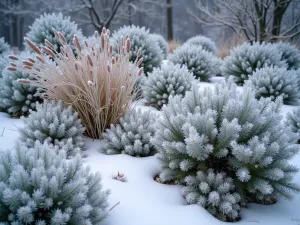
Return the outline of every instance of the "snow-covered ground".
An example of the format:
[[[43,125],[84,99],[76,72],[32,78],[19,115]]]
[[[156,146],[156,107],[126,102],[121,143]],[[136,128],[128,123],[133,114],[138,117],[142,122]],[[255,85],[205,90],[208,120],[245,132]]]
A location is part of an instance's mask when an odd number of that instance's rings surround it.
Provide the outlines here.
[[[111,207],[120,202],[109,214],[105,222],[108,225],[182,225],[211,225],[228,224],[219,221],[212,216],[204,209],[197,205],[188,205],[181,194],[181,187],[176,185],[168,185],[157,183],[153,178],[160,172],[160,166],[158,161],[155,156],[142,158],[137,158],[126,155],[105,155],[99,152],[101,148],[101,141],[86,138],[84,162],[91,167],[92,171],[101,173],[104,187],[112,192],[109,198],[109,203]],[[267,206],[263,205],[253,204],[247,209],[242,209],[241,215],[242,220],[234,224],[243,225],[255,224],[264,225],[300,225],[300,194],[296,194],[293,200],[289,201],[284,199],[279,199],[276,204]],[[0,113],[0,149],[8,148],[12,148],[18,137],[17,127],[22,126],[22,120],[10,118],[6,113]],[[128,182],[123,182],[112,179],[112,175],[117,175],[118,171],[126,176]],[[211,83],[201,83],[199,87],[212,86],[224,78],[214,77]],[[135,106],[146,110],[156,111],[154,108],[143,106],[143,100],[139,100]],[[295,108],[291,106],[283,106],[282,113],[284,115]],[[300,154],[291,161],[300,168]],[[295,176],[296,183],[300,184],[300,173]]]

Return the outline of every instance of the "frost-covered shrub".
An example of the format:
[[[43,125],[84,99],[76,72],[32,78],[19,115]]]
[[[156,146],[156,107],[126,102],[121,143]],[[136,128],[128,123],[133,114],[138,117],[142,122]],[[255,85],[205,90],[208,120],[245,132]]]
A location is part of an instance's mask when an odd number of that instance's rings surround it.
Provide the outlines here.
[[[296,73],[283,67],[282,68],[274,67],[267,67],[256,70],[251,77],[250,75],[250,80],[254,87],[257,99],[270,97],[272,100],[276,100],[278,97],[282,97],[284,104],[293,105],[298,105],[300,98],[300,90],[298,84],[298,78]]]
[[[198,171],[196,176],[189,176],[184,179],[186,185],[183,189],[183,193],[186,199],[189,204],[198,204],[200,205],[217,218],[223,221],[230,221],[238,219],[240,207],[239,203],[241,198],[239,194],[236,193],[232,178],[227,177],[225,173],[215,173],[211,168],[206,172]]]
[[[132,25],[133,26],[123,26],[118,30],[114,32],[111,39],[111,43],[113,46],[113,51],[115,55],[119,52],[120,46],[122,43],[122,37],[124,41],[128,35],[131,44],[130,49],[129,58],[132,63],[137,59],[143,58],[143,61],[141,65],[144,69],[145,73],[151,72],[155,67],[160,67],[161,64],[164,57],[163,52],[158,43],[158,42],[151,38],[149,31],[144,28],[146,27],[140,27]],[[137,55],[140,48],[141,50],[141,55],[139,56]]]
[[[174,65],[172,62],[168,64],[164,64],[161,68],[154,69],[154,71],[150,73],[147,79],[144,83],[142,88],[144,97],[149,104],[159,109],[164,105],[168,103],[168,99],[170,96],[179,95],[184,96],[186,91],[191,90],[192,83],[196,81],[192,73],[190,73],[186,66],[182,66],[178,64]]]
[[[7,67],[9,64],[9,60],[8,55],[10,51],[9,48],[10,48],[8,44],[6,43],[4,38],[0,38],[0,80],[2,77],[2,73],[3,69]]]
[[[208,169],[212,169],[216,172],[223,172],[233,179],[236,190],[241,197],[242,202],[253,201],[269,201],[279,195],[290,197],[289,191],[300,191],[299,186],[292,182],[293,174],[299,170],[290,164],[289,160],[299,151],[299,147],[296,143],[297,135],[293,134],[286,126],[281,123],[281,117],[279,113],[280,101],[273,102],[269,99],[257,100],[252,89],[248,85],[239,91],[231,78],[228,83],[224,82],[216,85],[214,90],[208,88],[204,89],[194,88],[191,92],[187,92],[184,98],[177,96],[169,99],[169,104],[162,109],[162,117],[158,118],[156,132],[152,142],[159,152],[158,157],[161,163],[162,169],[160,177],[163,181],[173,180],[181,182],[188,176],[195,176],[198,171],[204,172]]]
[[[164,56],[164,58],[166,58],[168,54],[168,44],[164,37],[162,35],[158,34],[150,34],[150,37],[156,42],[157,42],[160,48],[163,52]]]
[[[281,55],[281,59],[287,63],[287,69],[291,70],[294,69],[296,70],[300,68],[300,52],[298,48],[297,47],[287,43],[281,42],[274,44],[277,50],[278,51],[279,51]]]
[[[38,18],[37,18],[31,26],[29,31],[26,35],[26,37],[37,44],[47,45],[44,40],[46,39],[54,45],[56,51],[60,52],[61,43],[56,37],[55,39],[55,34],[52,29],[53,27],[57,31],[64,35],[65,40],[68,44],[72,44],[73,42],[74,35],[81,36],[81,31],[74,22],[70,21],[70,17],[64,17],[62,13],[57,13],[59,14],[54,13],[50,14],[45,13]],[[30,51],[31,49],[27,45],[26,46]]]
[[[193,47],[201,47],[205,50],[214,54],[215,54],[217,48],[215,43],[209,38],[204,36],[199,35],[194,37],[193,37],[187,40],[184,44]]]
[[[10,46],[8,45],[10,44],[6,43],[4,38],[2,38],[4,37],[0,38],[0,55],[4,54],[9,51]]]
[[[286,117],[285,124],[290,127],[291,127],[292,132],[296,133],[296,134],[300,135],[300,107],[296,107],[298,108],[294,110],[293,111],[292,113],[288,113]],[[298,142],[299,144],[300,137],[299,135],[298,139],[299,138]]]
[[[148,111],[143,113],[140,109],[138,110],[131,109],[121,118],[119,124],[113,125],[103,133],[104,145],[103,149],[106,154],[127,154],[133,156],[137,156],[141,157],[153,155],[155,154],[155,148],[150,142],[151,137],[153,137],[155,130],[155,116]]]
[[[281,60],[281,54],[279,53],[274,45],[262,43],[262,44],[256,42],[255,44],[246,43],[236,47],[231,51],[229,56],[227,56],[224,60],[223,68],[223,72],[222,72],[225,77],[233,76],[235,81],[238,85],[242,85],[256,69],[259,69],[268,66],[275,66],[279,67],[286,66],[285,62]]]
[[[183,45],[175,50],[173,54],[170,54],[168,58],[170,62],[172,62],[175,64],[185,65],[192,74],[201,81],[209,81],[211,77],[217,74],[218,72],[218,61],[216,57],[211,53],[207,51],[200,47],[192,47],[189,45]]]
[[[2,80],[0,77],[0,108],[5,109],[9,113],[15,115],[13,116],[27,115],[30,109],[35,109],[36,103],[41,101],[41,98],[34,95],[40,92],[39,89],[29,84],[22,84],[18,82],[18,79],[27,79],[31,80],[35,79],[25,71],[22,65],[21,61],[15,61],[12,63],[16,64],[16,71],[12,71],[5,68],[2,72]],[[18,56],[20,60],[22,59],[26,59],[33,56],[27,52],[23,52]]]
[[[3,54],[4,55],[0,55],[0,80],[2,77],[2,73],[3,73],[5,68],[8,66],[9,66],[9,59],[7,55]]]
[[[80,153],[81,148],[83,145],[83,136],[84,128],[81,124],[81,122],[78,118],[78,113],[72,111],[71,107],[65,108],[60,100],[58,103],[51,101],[46,101],[42,104],[36,104],[36,111],[30,111],[29,117],[23,119],[24,127],[20,128],[19,131],[21,135],[20,139],[25,145],[32,148],[37,140],[42,143],[46,141],[57,146],[60,148],[65,150],[68,156],[73,155],[73,157],[76,153]]]
[[[45,143],[43,145],[37,142],[33,148],[28,148],[18,143],[14,149],[0,151],[0,169],[1,173],[0,180],[0,223],[5,224],[37,224],[41,225],[48,224],[100,224],[107,215],[107,201],[108,191],[103,191],[101,183],[101,176],[98,174],[92,174],[89,168],[83,166],[81,158],[78,154],[76,158],[67,161],[65,151],[60,151],[57,146],[53,147]]]

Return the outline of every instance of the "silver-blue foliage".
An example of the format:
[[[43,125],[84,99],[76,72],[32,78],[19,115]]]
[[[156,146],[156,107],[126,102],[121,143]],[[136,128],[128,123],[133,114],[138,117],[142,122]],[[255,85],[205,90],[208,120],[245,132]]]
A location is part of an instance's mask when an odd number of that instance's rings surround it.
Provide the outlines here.
[[[103,139],[104,143],[103,150],[106,154],[128,154],[128,155],[141,157],[153,155],[156,153],[154,146],[150,143],[150,139],[153,137],[155,130],[155,115],[150,113],[149,111],[143,112],[139,109],[140,110],[131,109],[121,118],[119,124],[113,125],[103,133]]]
[[[22,65],[21,61],[33,56],[33,55],[27,52],[21,52],[18,58],[21,60],[13,62],[17,65],[17,71],[12,71],[4,69],[2,73],[3,78],[0,78],[0,108],[5,109],[9,113],[15,115],[13,116],[27,115],[30,109],[35,109],[36,103],[41,101],[41,98],[35,95],[41,91],[39,89],[29,84],[22,84],[18,82],[18,79],[27,79],[31,80],[34,79],[29,73],[25,71]]]
[[[169,63],[163,65],[159,68],[154,69],[154,71],[150,73],[148,77],[145,81],[142,86],[143,91],[143,95],[147,102],[149,104],[159,109],[164,105],[168,103],[169,96],[177,95],[184,96],[185,92],[191,90],[192,84],[196,81],[192,73],[191,74],[185,65],[182,66],[178,64]]]
[[[245,80],[248,80],[255,70],[268,66],[274,66],[281,67],[286,66],[286,62],[281,60],[282,54],[278,52],[275,46],[271,44],[262,43],[262,44],[257,42],[252,44],[248,43],[244,43],[244,44],[236,47],[230,51],[230,55],[225,58],[224,61],[222,74],[226,77],[233,76],[235,82],[239,85],[243,85]]]
[[[162,35],[153,33],[154,34],[150,34],[150,37],[156,42],[157,42],[160,48],[163,52],[164,56],[164,58],[167,58],[168,54],[168,44],[164,37]]]
[[[217,49],[216,45],[210,38],[200,35],[193,37],[187,40],[184,44],[184,45],[188,45],[197,47],[201,47],[205,50],[214,54],[216,53],[216,49]]]
[[[297,47],[290,44],[288,43],[281,42],[273,44],[277,50],[281,55],[281,59],[287,63],[287,69],[291,70],[295,70],[300,69],[300,52],[298,48]]]
[[[285,124],[291,128],[292,132],[293,132],[299,135],[298,139],[299,138],[298,142],[299,144],[300,136],[300,107],[297,107],[296,109],[291,112],[288,113],[286,117]]]
[[[187,176],[184,181],[186,185],[183,189],[183,193],[186,199],[189,204],[199,204],[217,218],[223,221],[230,221],[237,220],[239,216],[240,207],[239,203],[240,203],[241,196],[234,191],[235,187],[233,183],[233,179],[227,176],[224,172],[220,173],[215,173],[211,168],[206,172],[198,171],[196,176]]]
[[[272,100],[276,100],[280,96],[283,100],[283,104],[294,105],[298,105],[300,98],[300,89],[298,83],[299,78],[294,70],[288,70],[284,67],[280,68],[276,67],[266,67],[256,70],[251,77],[250,75],[250,80],[254,87],[257,98],[266,98],[270,97]]]
[[[33,42],[39,45],[40,44],[45,45],[45,38],[56,47],[55,48],[59,53],[61,44],[59,40],[55,38],[54,32],[53,32],[52,28],[59,32],[63,34],[67,43],[72,44],[73,42],[73,38],[75,34],[78,36],[82,36],[81,30],[76,26],[78,25],[70,20],[70,17],[66,17],[61,13],[53,13],[49,14],[45,13],[38,18],[37,18],[31,26],[29,31],[26,35],[27,38]],[[30,49],[26,44],[26,48]]]
[[[10,47],[8,43],[6,43],[4,38],[2,38],[4,37],[0,38],[0,55],[4,54],[8,52]]]
[[[200,47],[193,46],[187,45],[183,45],[177,48],[176,48],[172,55],[171,53],[168,58],[169,61],[175,64],[185,65],[188,69],[195,77],[201,81],[209,81],[211,77],[216,75],[218,72],[219,61],[216,56]]]
[[[24,127],[19,128],[20,136],[20,140],[28,147],[33,147],[37,140],[42,143],[46,141],[47,142],[53,144],[66,151],[68,157],[73,156],[80,152],[83,145],[83,136],[84,128],[81,123],[80,119],[78,117],[78,113],[72,111],[71,107],[64,107],[61,101],[57,103],[53,101],[46,101],[42,104],[36,104],[36,111],[30,111],[30,115],[26,118],[23,119]]]
[[[138,58],[143,58],[143,62],[140,66],[144,68],[145,73],[151,72],[155,67],[160,67],[164,56],[163,52],[158,43],[158,42],[151,38],[149,31],[144,27],[140,27],[132,25],[133,26],[123,26],[118,30],[114,32],[111,39],[111,43],[113,46],[113,50],[114,54],[118,54],[119,46],[122,41],[122,37],[124,41],[128,35],[128,37],[130,40],[130,54],[129,52],[130,61],[134,62]],[[141,49],[141,56],[137,58],[137,54],[139,49]]]
[[[53,147],[47,143],[41,144],[37,142],[33,148],[29,148],[19,143],[12,149],[0,151],[0,224],[55,224],[59,225],[84,224],[89,224],[94,225],[102,223],[107,214],[107,197],[110,191],[103,191],[100,174],[92,174],[89,167],[84,167],[80,155],[67,161],[65,152],[57,147]]]
[[[172,180],[183,182],[186,177],[190,175],[195,176],[198,171],[205,171],[210,168],[218,172],[224,172],[234,180],[235,189],[241,196],[242,202],[271,200],[280,195],[287,197],[291,196],[290,191],[299,191],[299,185],[295,184],[292,179],[298,169],[290,164],[289,160],[298,153],[299,147],[296,143],[298,137],[292,133],[288,127],[281,123],[281,117],[279,113],[280,101],[273,102],[269,99],[257,100],[251,87],[247,86],[239,92],[231,78],[228,83],[224,82],[217,84],[214,90],[209,88],[201,89],[195,87],[191,92],[187,92],[184,98],[177,96],[169,99],[169,104],[162,109],[162,117],[158,119],[156,132],[152,142],[158,150],[158,155],[162,168],[160,178],[165,181]]]

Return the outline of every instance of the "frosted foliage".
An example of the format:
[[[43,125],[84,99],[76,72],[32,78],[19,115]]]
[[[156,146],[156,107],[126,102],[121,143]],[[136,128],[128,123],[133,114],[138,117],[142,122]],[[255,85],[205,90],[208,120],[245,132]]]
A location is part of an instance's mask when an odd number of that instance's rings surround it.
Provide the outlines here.
[[[142,112],[141,110],[137,110],[131,109],[120,119],[120,123],[116,125],[113,125],[103,133],[104,145],[103,149],[106,154],[127,154],[133,156],[137,156],[141,157],[153,155],[155,154],[155,150],[154,146],[150,143],[150,139],[153,137],[155,130],[155,125],[154,127],[155,119],[155,115],[148,112]]]
[[[177,48],[174,52],[174,53],[169,55],[169,61],[175,64],[185,65],[188,69],[195,77],[201,81],[209,81],[211,77],[217,74],[218,72],[218,68],[219,62],[215,56],[213,54],[206,51],[201,47],[195,47],[188,45],[184,45],[182,46]]]
[[[16,116],[24,115],[28,114],[30,109],[35,109],[36,103],[37,102],[41,101],[41,99],[35,95],[41,91],[39,89],[29,84],[22,84],[18,82],[18,79],[25,79],[34,80],[23,68],[21,60],[34,56],[27,52],[22,52],[18,57],[20,60],[14,62],[17,66],[17,71],[10,71],[5,68],[2,72],[2,80],[0,77],[0,108],[5,109],[7,112]]]
[[[300,69],[300,52],[298,48],[297,47],[287,43],[281,42],[274,44],[277,50],[281,55],[282,57],[281,59],[287,63],[287,68],[290,70],[296,69],[294,70]]]
[[[164,37],[162,35],[158,34],[150,34],[150,37],[156,42],[157,42],[160,48],[163,52],[164,56],[164,58],[166,58],[168,54],[168,44]]]
[[[4,54],[8,52],[10,47],[8,44],[9,43],[6,43],[4,38],[2,38],[4,37],[0,38],[0,55]]]
[[[239,194],[234,191],[234,186],[232,178],[226,177],[226,173],[215,173],[211,168],[206,172],[198,171],[196,176],[187,176],[184,181],[186,185],[183,189],[183,193],[186,199],[189,204],[198,204],[200,205],[217,218],[223,221],[230,221],[238,219],[240,207],[239,203],[241,198]]]
[[[292,132],[293,132],[299,135],[299,141],[300,139],[300,107],[297,107],[292,113],[288,113],[286,117],[286,121],[285,122],[287,126],[291,127]]]
[[[42,104],[37,104],[36,111],[32,111],[28,117],[23,119],[24,127],[19,129],[20,135],[20,139],[25,145],[29,147],[33,147],[35,142],[38,141],[42,143],[46,141],[51,143],[66,151],[67,156],[74,155],[81,152],[81,148],[83,145],[83,136],[84,128],[81,124],[81,122],[78,118],[78,113],[72,111],[70,106],[66,108],[63,106],[62,102],[55,103],[55,102],[46,101]]]
[[[29,27],[30,29],[26,36],[30,40],[37,44],[45,45],[45,38],[52,43],[57,51],[60,52],[60,48],[61,44],[57,38],[56,39],[52,28],[53,28],[57,31],[62,33],[64,35],[66,42],[70,44],[73,43],[73,38],[75,34],[79,37],[82,36],[81,30],[79,29],[75,23],[70,20],[70,17],[64,17],[62,13],[55,13],[49,14],[45,13],[35,20],[33,24]],[[26,44],[26,48],[30,49]]]
[[[33,148],[28,148],[21,144],[17,144],[12,150],[0,151],[0,224],[55,224],[59,225],[70,224],[88,224],[92,225],[101,224],[107,213],[107,197],[109,192],[102,189],[100,174],[92,174],[89,168],[82,165],[81,157],[78,154],[74,159],[66,160],[66,155],[64,151],[44,143],[43,145],[37,142]]]
[[[299,146],[295,144],[298,138],[286,126],[281,123],[281,117],[279,113],[280,101],[273,102],[269,99],[256,100],[253,90],[249,86],[245,86],[243,91],[239,91],[231,78],[228,83],[224,82],[217,84],[214,91],[210,88],[200,89],[195,87],[191,92],[187,92],[184,98],[176,96],[169,99],[169,104],[162,109],[162,117],[158,119],[156,131],[152,142],[159,152],[158,157],[161,163],[162,169],[160,177],[163,181],[174,180],[181,182],[189,175],[193,175],[208,168],[217,169],[217,172],[224,172],[234,179],[236,190],[241,196],[243,202],[274,198],[276,195],[291,196],[289,191],[299,191],[298,185],[292,183],[292,175],[298,171],[294,166],[290,165],[289,161],[299,150]]]
[[[274,66],[281,67],[286,66],[285,62],[281,60],[282,55],[279,53],[274,45],[262,43],[262,44],[256,42],[252,44],[246,43],[242,45],[236,47],[231,51],[229,56],[224,59],[223,70],[222,74],[226,77],[233,76],[235,82],[239,85],[244,84],[244,81],[249,79],[249,76],[252,75],[255,70],[268,66]]]
[[[160,67],[161,64],[164,57],[164,54],[157,41],[154,40],[149,33],[149,30],[146,30],[145,27],[140,27],[132,25],[133,26],[124,26],[120,28],[120,29],[113,33],[111,40],[111,44],[113,45],[113,50],[114,54],[117,54],[120,46],[122,42],[122,37],[125,41],[127,34],[131,44],[130,47],[130,51],[129,55],[130,61],[134,62],[137,59],[143,58],[143,62],[140,66],[144,68],[145,73],[151,72],[155,67]],[[141,56],[137,58],[137,53],[140,48],[141,50]]]
[[[191,90],[192,83],[196,81],[192,73],[190,73],[186,66],[182,66],[178,64],[174,65],[173,63],[169,63],[164,65],[160,68],[153,69],[155,70],[150,73],[147,79],[142,86],[143,92],[144,97],[149,104],[159,109],[165,104],[167,104],[170,96],[179,95],[183,97],[186,91]]]
[[[9,59],[7,55],[5,54],[1,55],[0,56],[0,80],[2,77],[2,73],[4,73],[4,69],[8,66],[9,66]]]
[[[214,54],[215,54],[217,48],[215,43],[209,38],[204,36],[199,35],[194,37],[193,37],[187,40],[184,44],[186,45],[190,45],[191,47],[195,46],[196,47],[201,47],[205,50]]]
[[[283,100],[284,104],[292,105],[296,105],[299,103],[300,95],[300,90],[298,84],[298,77],[295,71],[291,70],[287,70],[286,68],[270,67],[260,69],[256,70],[250,78],[255,90],[257,98],[264,98],[269,97],[273,100],[275,100],[280,96]]]

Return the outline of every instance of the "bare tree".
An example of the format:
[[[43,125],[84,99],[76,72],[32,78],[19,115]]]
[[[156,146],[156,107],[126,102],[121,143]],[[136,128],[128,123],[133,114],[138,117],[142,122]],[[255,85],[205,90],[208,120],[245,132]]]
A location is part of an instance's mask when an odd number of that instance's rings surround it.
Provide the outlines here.
[[[109,28],[112,23],[118,23],[121,21],[128,20],[129,24],[132,24],[133,17],[137,12],[144,13],[149,16],[155,15],[154,7],[161,7],[164,5],[158,0],[70,0],[69,8],[65,8],[65,11],[72,13],[76,13],[76,21],[81,24],[92,24],[96,30],[101,31],[103,27]]]
[[[279,39],[290,39],[300,34],[300,30],[296,29],[300,26],[300,14],[298,14],[291,24],[283,24],[284,17],[289,16],[286,12],[287,12],[292,2],[299,2],[299,0],[220,0],[213,0],[209,1],[205,0],[195,0],[195,7],[187,9],[191,16],[200,23],[205,25],[222,26],[226,26],[233,30],[236,33],[245,36],[250,41],[275,41]]]

